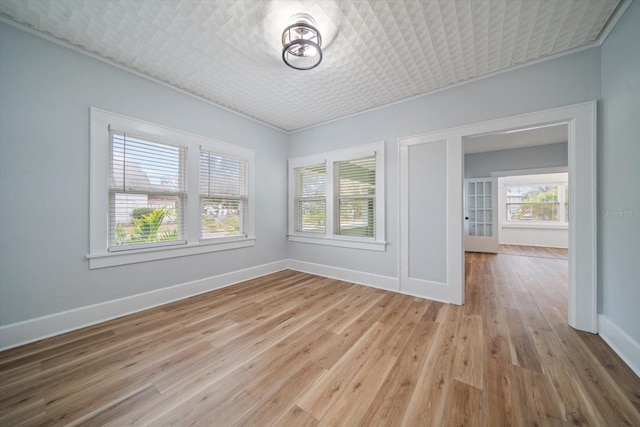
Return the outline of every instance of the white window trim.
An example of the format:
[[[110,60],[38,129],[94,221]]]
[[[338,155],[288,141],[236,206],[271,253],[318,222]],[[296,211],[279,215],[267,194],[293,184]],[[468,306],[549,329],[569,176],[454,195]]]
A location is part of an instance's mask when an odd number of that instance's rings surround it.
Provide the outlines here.
[[[379,142],[356,147],[289,159],[289,186],[288,239],[292,242],[297,242],[378,251],[386,251],[385,216],[385,201],[384,142]],[[372,238],[335,235],[335,206],[334,163],[339,161],[352,160],[370,156],[375,154],[376,160],[376,236]],[[295,168],[315,165],[326,163],[326,222],[324,234],[295,232]]]
[[[536,185],[540,184],[563,187],[568,187],[568,180],[558,179],[557,174],[566,174],[566,171],[558,171],[552,168],[535,170],[539,171],[531,174],[523,173],[516,175],[506,175],[500,178],[498,187],[499,195],[498,226],[502,228],[529,229],[568,230],[568,222],[562,221],[529,221],[527,222],[509,221],[505,219],[506,213],[506,187],[513,185]],[[559,192],[559,218],[564,218],[565,214],[564,207],[565,198],[563,192]]]
[[[185,256],[203,253],[255,246],[255,201],[254,186],[255,155],[254,150],[215,140],[194,134],[91,107],[90,114],[90,225],[89,269],[93,269]],[[187,147],[187,189],[185,219],[185,244],[177,245],[109,252],[108,243],[109,181],[109,127],[155,138],[161,141],[173,142]],[[201,149],[248,160],[248,199],[246,235],[228,238],[200,240],[200,229],[199,164],[199,153]]]
[[[293,175],[294,184],[291,202],[293,206],[293,215],[290,217],[293,218],[293,228],[295,233],[307,235],[319,236],[324,237],[326,233],[326,162],[323,162],[316,165],[297,166],[290,171]],[[296,169],[312,166],[319,166],[321,165],[325,167],[325,195],[323,196],[306,197],[300,196],[297,192],[296,180],[300,175],[296,173]],[[320,231],[311,231],[305,232],[297,231],[297,225],[296,221],[299,217],[298,213],[298,209],[300,209],[300,201],[310,200],[323,201],[325,202],[325,221],[324,232]]]

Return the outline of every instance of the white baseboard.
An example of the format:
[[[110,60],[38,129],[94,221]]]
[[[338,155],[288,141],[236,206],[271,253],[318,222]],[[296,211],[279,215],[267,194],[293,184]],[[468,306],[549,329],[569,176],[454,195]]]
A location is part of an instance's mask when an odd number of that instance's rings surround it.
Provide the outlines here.
[[[449,301],[449,288],[446,284],[434,282],[411,279],[407,281],[407,287],[401,290],[399,278],[389,276],[385,276],[353,270],[296,260],[288,259],[288,269],[307,273],[354,283],[375,288],[386,290],[411,296],[448,303]]]
[[[419,294],[408,289],[404,292],[400,290],[400,283],[398,278],[290,259],[286,259],[220,275],[210,277],[128,297],[74,309],[0,327],[0,351],[99,323],[133,313],[228,286],[289,268],[294,270],[404,294],[443,301],[446,298],[441,298]],[[604,340],[639,377],[640,375],[640,344],[633,339],[617,325],[601,313],[598,317],[598,332]]]
[[[403,292],[398,278],[290,259],[275,262],[181,284],[123,298],[61,312],[0,327],[0,351],[99,323],[154,307],[200,294],[289,268],[294,270],[336,279],[385,290],[436,300],[446,300],[438,295],[424,295],[420,292],[411,292],[411,288]]]
[[[288,261],[288,268],[293,270],[345,281],[372,287],[396,292],[400,292],[398,279],[394,277],[380,275],[319,264],[290,259]]]
[[[598,333],[603,339],[634,372],[638,376],[640,376],[640,344],[632,339],[626,332],[604,315],[600,314],[598,317]]]
[[[567,249],[568,249],[568,246],[558,246],[543,244],[532,244],[528,242],[526,243],[515,243],[503,242],[499,242],[499,245],[505,245],[526,246],[537,247],[546,248]]]
[[[441,302],[449,303],[450,299],[450,294],[451,287],[444,283],[412,278],[406,278],[404,283],[400,292],[409,295]]]
[[[49,315],[0,327],[0,351],[109,320],[178,300],[186,298],[279,271],[287,268],[287,259],[181,284],[140,294]]]

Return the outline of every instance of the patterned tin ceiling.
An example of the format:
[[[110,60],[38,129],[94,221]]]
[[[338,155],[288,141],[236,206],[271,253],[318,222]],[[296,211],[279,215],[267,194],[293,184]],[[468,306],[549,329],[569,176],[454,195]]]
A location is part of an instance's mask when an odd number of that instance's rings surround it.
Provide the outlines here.
[[[128,68],[285,131],[292,131],[405,99],[554,54],[589,44],[596,40],[618,7],[621,0],[432,0],[428,1],[394,0],[238,0],[0,0],[0,15]],[[323,37],[324,60],[319,67],[309,71],[298,71],[288,68],[281,59],[281,34],[290,16],[305,11],[316,20]]]

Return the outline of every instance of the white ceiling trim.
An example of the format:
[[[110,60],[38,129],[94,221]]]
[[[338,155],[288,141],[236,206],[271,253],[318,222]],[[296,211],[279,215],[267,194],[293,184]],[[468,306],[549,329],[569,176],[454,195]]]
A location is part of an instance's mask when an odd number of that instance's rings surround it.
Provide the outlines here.
[[[596,40],[598,46],[601,46],[607,38],[620,19],[624,14],[630,5],[632,4],[633,0],[622,0],[605,26]]]
[[[357,112],[303,128],[291,131],[284,131],[288,134],[292,134],[323,125],[389,107],[409,101],[417,99],[457,87],[461,86],[512,71],[559,58],[565,56],[577,53],[581,51],[590,49],[601,46],[624,13],[634,0],[623,0],[620,4],[597,39],[589,44],[574,48],[566,51],[560,52],[528,62],[480,76],[437,89],[411,97],[380,106]]]
[[[97,0],[59,0],[55,4],[44,0],[4,0],[0,9],[0,20],[61,45],[266,126],[289,134],[390,106],[513,70],[601,45],[633,0],[557,0],[553,2],[538,0],[499,0],[489,3],[473,0],[447,1],[309,0],[227,1],[177,0],[158,3],[151,0],[101,2]],[[279,27],[294,8],[309,12],[318,20],[329,49],[323,69],[304,72],[289,70],[279,59]]]
[[[383,109],[406,102],[426,97],[444,91],[462,86],[516,70],[528,67],[528,66],[538,64],[600,46],[601,41],[595,41],[590,44],[578,47],[524,63],[512,67],[469,79],[461,82],[456,83],[421,94],[386,104],[332,119],[300,129],[284,132],[288,134],[293,134],[334,122],[375,111]]]
[[[153,77],[97,54],[86,50],[63,40],[57,38],[26,25],[12,20],[0,15],[0,22],[2,22],[54,43],[113,66],[117,68],[131,73],[135,75],[194,98],[231,113],[285,134],[292,133],[235,110],[229,108],[164,81]]]

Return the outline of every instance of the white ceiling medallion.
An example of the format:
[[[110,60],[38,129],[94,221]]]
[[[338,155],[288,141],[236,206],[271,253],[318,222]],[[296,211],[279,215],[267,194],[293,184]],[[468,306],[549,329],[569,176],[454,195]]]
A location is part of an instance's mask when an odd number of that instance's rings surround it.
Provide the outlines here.
[[[315,68],[321,63],[323,56],[321,48],[322,42],[322,38],[316,26],[315,20],[309,14],[300,13],[292,16],[289,21],[289,25],[284,30],[282,36],[282,45],[283,43],[282,57],[284,61],[288,66],[297,70],[309,70]]]

